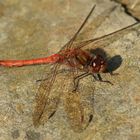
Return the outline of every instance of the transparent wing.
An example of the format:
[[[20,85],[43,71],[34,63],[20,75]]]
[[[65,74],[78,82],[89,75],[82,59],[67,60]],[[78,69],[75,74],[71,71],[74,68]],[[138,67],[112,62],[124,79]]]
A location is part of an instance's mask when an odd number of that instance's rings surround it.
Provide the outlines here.
[[[80,96],[80,94],[79,93],[75,93],[71,92],[67,94],[65,100],[65,110],[67,114],[68,120],[69,118],[70,124],[71,126],[74,131],[78,131],[82,130],[84,126],[80,125],[83,124],[84,113],[84,109],[81,103]]]
[[[71,84],[69,84],[70,86],[70,88],[68,87],[64,95],[65,95],[64,100],[64,107],[68,121],[70,126],[73,130],[73,131],[77,132],[81,132],[85,129],[86,129],[90,122],[91,122],[94,112],[93,113],[94,107],[94,103],[92,99],[93,99],[95,87],[91,87],[91,81],[88,81],[86,82],[87,84],[82,80],[80,82],[78,87],[80,87],[75,91],[71,90],[74,88],[73,85],[74,84],[73,82],[72,84],[73,79],[72,75],[66,75],[70,77],[70,80]],[[71,74],[70,72],[69,74]],[[77,75],[79,75],[78,73]],[[80,73],[81,75],[81,72]]]
[[[75,40],[79,34],[82,29],[85,25],[92,13],[96,6],[97,5],[94,5],[87,16],[84,21],[80,27],[71,39],[61,48],[60,53],[61,51],[62,50],[67,49],[72,47],[72,45]]]
[[[85,36],[87,38],[86,41],[90,36],[90,39],[92,35],[93,37],[96,32],[98,28],[99,27],[100,27],[102,23],[107,19],[105,18],[108,18],[112,12],[116,9],[116,5],[115,7],[110,7],[112,8],[107,9],[102,12],[92,20],[91,20],[89,24],[88,22],[88,26],[85,28],[83,30],[78,36],[76,40],[76,42],[80,41],[81,40],[85,40]]]
[[[86,48],[91,49],[97,47],[105,47],[117,40],[127,34],[133,31],[138,31],[136,30],[140,29],[140,23],[138,22],[136,23],[135,23],[131,25],[119,30],[103,36],[96,38],[84,41],[79,43],[75,43],[74,46],[77,48],[81,48],[88,49]]]
[[[65,100],[65,110],[67,114],[68,122],[69,120],[70,125],[75,132],[81,132],[83,130],[89,125],[91,118],[92,115],[86,112],[85,111],[85,107],[81,100],[81,96],[79,92],[71,92],[67,93]]]
[[[112,7],[104,11],[99,15],[91,22],[90,23],[86,29],[81,33],[80,32],[83,28],[87,22],[90,17],[92,13],[95,8],[95,6],[93,6],[93,7],[83,22],[80,27],[71,39],[64,45],[60,51],[64,49],[72,48],[74,47],[73,44],[75,41],[82,40],[86,37],[84,36],[89,37],[91,33],[94,34],[95,34],[95,33],[97,29],[104,21],[110,14],[110,13],[114,11],[116,7]],[[92,33],[91,31],[92,29]]]
[[[36,102],[35,108],[33,114],[33,122],[34,126],[38,127],[40,124],[44,124],[55,112],[57,108],[60,98],[60,95],[59,94],[55,94],[55,92],[53,95],[53,91],[50,95],[51,89],[55,80],[57,74],[57,70],[60,66],[59,64],[55,64],[51,73],[51,74],[49,78],[42,81],[40,85],[37,93],[35,99],[35,104]]]

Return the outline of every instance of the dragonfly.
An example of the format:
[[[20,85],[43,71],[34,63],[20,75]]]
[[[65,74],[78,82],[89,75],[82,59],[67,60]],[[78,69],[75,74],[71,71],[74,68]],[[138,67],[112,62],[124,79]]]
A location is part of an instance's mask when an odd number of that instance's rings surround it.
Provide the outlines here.
[[[105,73],[107,72],[113,75],[113,72],[108,70],[108,61],[105,57],[100,54],[89,51],[91,49],[101,47],[103,48],[125,35],[132,31],[134,31],[140,28],[139,21],[126,27],[108,34],[99,37],[78,42],[76,41],[81,31],[86,24],[88,20],[92,14],[96,6],[94,5],[81,25],[71,39],[62,47],[58,53],[43,58],[39,58],[27,60],[0,60],[0,65],[7,67],[18,67],[31,65],[44,64],[53,64],[50,75],[45,79],[41,80],[40,85],[36,94],[35,101],[36,104],[33,113],[33,125],[36,127],[48,121],[55,113],[58,107],[60,100],[60,96],[56,94],[51,92],[53,90],[53,86],[55,82],[58,75],[58,70],[62,64],[67,66],[72,69],[71,73],[73,80],[73,89],[67,93],[67,97],[64,104],[66,113],[68,118],[70,122],[71,128],[75,131],[83,131],[88,126],[91,121],[93,116],[93,112],[86,114],[85,109],[80,100],[80,93],[78,89],[80,80],[90,75],[96,80],[102,82],[112,85],[114,84],[107,80],[103,80],[100,73]],[[111,8],[111,9],[104,12],[95,20],[91,23],[98,27],[104,20],[115,8]],[[83,74],[77,75],[77,71],[83,72],[81,73]]]

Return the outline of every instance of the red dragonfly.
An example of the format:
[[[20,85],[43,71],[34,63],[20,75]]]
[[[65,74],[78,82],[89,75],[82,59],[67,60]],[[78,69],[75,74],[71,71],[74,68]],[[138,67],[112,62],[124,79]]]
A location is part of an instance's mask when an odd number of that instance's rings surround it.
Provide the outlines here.
[[[53,116],[56,111],[60,99],[59,95],[51,93],[52,89],[52,88],[57,76],[60,65],[63,64],[67,65],[71,68],[75,70],[73,71],[72,71],[74,78],[74,86],[72,91],[69,91],[68,95],[66,99],[65,108],[68,117],[71,123],[70,123],[74,131],[80,131],[85,129],[91,121],[93,114],[91,113],[88,114],[88,117],[86,116],[84,107],[81,103],[80,98],[80,93],[78,92],[78,88],[79,80],[89,75],[92,75],[95,79],[96,80],[107,83],[112,84],[110,81],[103,80],[100,74],[108,71],[111,75],[113,73],[109,71],[108,70],[108,62],[106,58],[105,58],[100,54],[88,51],[86,50],[86,46],[90,45],[88,44],[93,44],[90,46],[95,48],[99,46],[103,46],[103,47],[109,44],[124,35],[130,32],[139,28],[139,23],[137,22],[131,25],[124,28],[103,36],[97,38],[91,39],[77,43],[75,42],[80,32],[85,25],[92,13],[95,8],[95,6],[94,5],[85,19],[80,27],[74,35],[61,49],[58,53],[44,58],[40,58],[29,60],[0,60],[0,65],[3,66],[10,67],[31,65],[38,64],[46,64],[50,63],[54,65],[50,75],[49,77],[43,80],[41,80],[41,83],[35,98],[36,102],[36,104],[33,115],[33,122],[34,126],[38,126],[41,124],[43,124],[49,119]],[[75,77],[77,70],[79,70],[83,73]],[[104,18],[108,15],[103,15],[99,18],[99,23],[101,18]],[[109,11],[113,11],[113,9]],[[94,21],[97,23],[98,21]]]

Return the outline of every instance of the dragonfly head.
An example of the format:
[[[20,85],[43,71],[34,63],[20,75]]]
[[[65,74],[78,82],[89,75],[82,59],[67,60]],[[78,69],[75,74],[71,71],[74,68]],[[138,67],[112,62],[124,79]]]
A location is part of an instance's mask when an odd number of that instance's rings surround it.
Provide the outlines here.
[[[101,55],[97,55],[94,57],[93,58],[91,62],[92,72],[95,73],[105,72],[105,71],[107,67],[107,62]]]

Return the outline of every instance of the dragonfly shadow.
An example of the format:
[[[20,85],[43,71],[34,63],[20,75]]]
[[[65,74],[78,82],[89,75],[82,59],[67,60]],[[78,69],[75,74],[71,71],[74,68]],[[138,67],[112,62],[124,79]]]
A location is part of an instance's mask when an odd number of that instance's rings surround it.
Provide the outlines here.
[[[116,55],[114,56],[108,60],[108,63],[107,72],[112,72],[119,68],[121,66],[122,62],[123,61],[121,56],[120,55]]]
[[[120,55],[116,55],[112,57],[108,57],[110,56],[105,52],[106,51],[101,48],[95,48],[97,49],[93,49],[89,50],[91,54],[96,55],[101,55],[107,62],[107,71],[106,69],[105,73],[109,73],[107,72],[111,73],[117,69],[121,66],[122,62],[123,61],[121,56]]]

